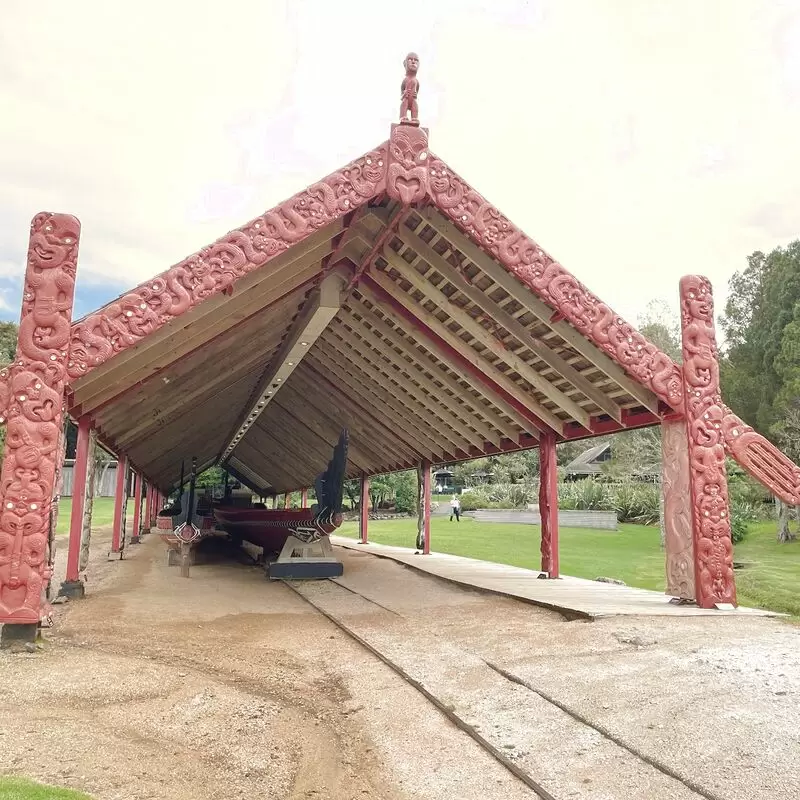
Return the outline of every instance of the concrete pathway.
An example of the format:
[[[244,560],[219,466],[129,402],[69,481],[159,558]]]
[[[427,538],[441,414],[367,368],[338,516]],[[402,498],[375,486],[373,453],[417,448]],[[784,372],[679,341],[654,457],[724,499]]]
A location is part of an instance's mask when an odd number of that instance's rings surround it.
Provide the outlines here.
[[[701,609],[691,605],[672,605],[669,597],[659,592],[565,576],[557,580],[539,579],[537,571],[447,554],[433,553],[427,556],[417,555],[413,549],[369,543],[365,546],[347,537],[331,536],[334,545],[387,558],[423,572],[460,585],[514,598],[563,613],[568,616],[591,619],[613,616],[720,616],[724,615],[781,616],[772,612],[742,607],[730,610]]]

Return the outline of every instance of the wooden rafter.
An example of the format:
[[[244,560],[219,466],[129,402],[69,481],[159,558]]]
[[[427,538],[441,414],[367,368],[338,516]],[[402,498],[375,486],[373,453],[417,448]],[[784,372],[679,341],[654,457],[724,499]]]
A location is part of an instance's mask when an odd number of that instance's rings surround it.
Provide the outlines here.
[[[453,447],[459,449],[462,445],[464,437],[477,447],[482,447],[483,441],[480,435],[466,430],[461,435],[458,431],[448,430],[448,426],[462,427],[454,417],[448,415],[439,407],[438,414],[436,403],[424,403],[425,394],[408,388],[403,372],[391,359],[387,360],[366,354],[371,348],[367,347],[366,343],[359,345],[360,340],[341,326],[331,331],[331,335],[325,339],[325,343],[336,348],[346,359],[379,387],[386,386],[388,380],[395,388],[390,392],[382,392],[387,403],[393,404],[393,398],[415,413],[420,413],[431,426],[436,442],[448,452],[452,452]]]
[[[406,448],[412,451],[416,459],[428,458],[437,453],[441,457],[447,452],[440,447],[437,452],[436,445],[432,446],[430,440],[425,442],[417,420],[410,428],[409,420],[392,408],[377,394],[373,393],[371,385],[357,380],[351,381],[353,377],[321,348],[318,356],[325,356],[324,361],[312,353],[310,357],[310,362],[316,372],[323,376],[331,383],[338,383],[346,388],[347,392],[362,413],[374,416],[386,430],[395,432]]]
[[[618,422],[622,422],[622,409],[617,404],[550,348],[536,339],[529,330],[484,292],[466,280],[465,276],[435,251],[431,243],[427,243],[407,227],[402,227],[398,233],[398,237],[470,301],[481,308],[496,322],[504,328],[539,359],[572,384],[599,408]],[[588,420],[580,419],[581,424],[585,427]],[[441,237],[450,246],[449,242]]]
[[[655,395],[635,380],[628,376],[624,369],[596,347],[568,323],[558,318],[553,309],[537,297],[514,276],[460,232],[453,223],[445,219],[433,208],[419,210],[420,215],[441,235],[500,287],[527,308],[571,347],[621,387],[646,408],[655,413],[659,413],[659,402]]]
[[[393,268],[416,289],[444,312],[476,341],[480,343],[500,361],[506,364],[533,388],[539,391],[559,408],[568,414],[586,428],[590,429],[589,414],[572,399],[557,388],[528,364],[515,352],[507,348],[502,341],[484,327],[431,283],[397,252],[387,247],[382,252],[389,265]],[[537,402],[536,413],[559,433],[563,422],[549,412]],[[517,400],[531,406],[531,400],[524,395],[521,388],[516,386]],[[439,332],[444,329],[439,322]],[[430,270],[436,268],[428,265]]]
[[[395,383],[396,391],[392,392],[386,388],[389,376],[375,367],[368,359],[364,360],[361,355],[338,339],[326,338],[326,342],[320,342],[320,354],[324,354],[331,364],[338,367],[341,382],[351,391],[358,392],[359,388],[366,389],[372,397],[371,403],[378,402],[395,417],[391,424],[403,426],[400,430],[407,431],[409,424],[420,426],[421,433],[428,437],[427,442],[423,439],[416,440],[424,447],[420,455],[427,458],[439,450],[438,457],[443,457],[445,453],[451,453],[459,446],[438,431],[442,422],[430,413],[412,394]],[[410,411],[413,419],[406,417]]]
[[[511,398],[542,421],[538,424],[523,414],[506,401],[504,410],[522,429],[532,433],[538,432],[543,423],[560,433],[563,422],[524,393],[518,385],[486,360],[462,339],[451,331],[432,313],[426,310],[404,291],[386,274],[380,271],[375,271],[368,276],[387,295],[403,307],[408,314],[423,324],[417,328],[421,335],[425,335],[425,328],[430,331],[476,369],[476,384],[483,383],[478,376],[484,375]],[[501,396],[498,392],[489,390],[496,405],[501,402]],[[426,335],[426,345],[432,342],[430,335]]]
[[[405,338],[398,329],[392,327],[361,302],[356,306],[348,306],[339,323],[346,323],[363,340],[392,360],[396,359],[397,366],[438,400],[452,415],[461,420],[457,427],[464,425],[474,429],[487,441],[499,445],[502,434],[512,439],[514,434],[504,431],[504,422],[493,409],[479,401],[482,395],[472,396],[469,390],[431,361],[429,352],[424,355]]]
[[[487,387],[481,382],[476,382],[470,386],[523,430],[527,431],[537,438],[539,429],[523,416],[495,390]],[[359,291],[394,324],[401,330],[408,331],[409,327],[409,320],[398,315],[394,309],[389,308],[383,300],[370,285],[369,278],[359,285]],[[419,326],[413,330],[418,336],[418,341],[439,360],[443,363],[448,364],[452,361],[451,355],[444,346],[435,339],[427,334]],[[513,426],[502,420],[498,420],[497,426],[512,442],[517,440],[519,433]],[[380,292],[380,285],[376,283],[376,289]]]

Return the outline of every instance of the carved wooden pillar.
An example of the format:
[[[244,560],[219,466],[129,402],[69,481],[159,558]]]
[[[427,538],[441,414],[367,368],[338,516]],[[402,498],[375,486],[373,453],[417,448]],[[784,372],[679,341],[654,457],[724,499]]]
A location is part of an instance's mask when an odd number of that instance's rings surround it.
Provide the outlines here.
[[[718,356],[715,335],[711,286],[707,279],[697,276],[685,276],[680,282],[684,390],[692,507],[695,585],[697,604],[704,608],[736,603],[728,492],[722,426],[724,410],[720,397]]]
[[[666,594],[684,600],[695,600],[694,557],[692,534],[691,498],[689,456],[685,421],[664,421],[661,426],[662,440],[662,477],[663,521],[665,534],[666,584]]]
[[[97,441],[96,432],[91,428],[89,436],[89,445],[87,459],[87,472],[83,508],[80,553],[78,569],[79,574],[84,572],[88,565],[90,550],[93,504],[96,488],[95,482],[97,465],[96,461]]]
[[[417,549],[426,554],[430,554],[430,523],[431,501],[431,462],[423,459],[418,466],[418,520]]]
[[[291,500],[291,493],[287,492],[284,495],[284,508],[285,510],[290,509],[291,505],[290,506]]]
[[[73,470],[72,503],[68,551],[65,580],[62,584],[60,594],[74,598],[84,597],[84,586],[79,577],[80,552],[83,535],[84,512],[87,493],[87,482],[89,470],[89,455],[91,436],[91,420],[86,416],[79,418],[76,448],[76,454]]]
[[[370,500],[369,490],[370,486],[369,478],[363,474],[361,480],[360,503],[360,524],[359,531],[360,535],[359,539],[360,543],[364,544],[368,543],[369,504]]]
[[[4,623],[0,643],[34,639],[42,610],[42,593],[51,576],[48,560],[48,536],[62,433],[65,371],[67,363],[80,223],[69,215],[41,213],[32,220],[16,356],[14,363],[0,373],[8,388],[7,433],[0,485],[0,623]]]
[[[131,543],[136,544],[140,543],[141,524],[142,488],[143,478],[141,474],[137,472],[134,478],[134,505],[132,527]]]
[[[551,578],[559,578],[558,502],[556,441],[553,432],[542,432],[540,436],[540,471],[539,506],[541,525],[541,570]]]
[[[305,509],[308,508],[308,489],[303,487],[301,494],[301,508]]]
[[[119,553],[121,559],[124,550],[125,540],[125,519],[127,504],[128,482],[128,471],[129,463],[126,454],[119,454],[118,459],[116,483],[114,515],[112,539],[111,553]]]

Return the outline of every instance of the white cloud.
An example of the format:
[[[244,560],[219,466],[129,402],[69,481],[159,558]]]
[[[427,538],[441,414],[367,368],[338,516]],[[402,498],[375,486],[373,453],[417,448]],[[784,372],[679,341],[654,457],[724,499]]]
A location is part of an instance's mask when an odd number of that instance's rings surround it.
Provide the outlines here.
[[[800,172],[800,105],[791,43],[800,27],[797,7],[749,0],[676,0],[667,4],[557,0],[495,4],[478,2],[332,3],[328,0],[203,2],[146,0],[125,8],[99,0],[71,4],[12,0],[4,5],[0,44],[0,260],[24,252],[29,218],[40,209],[72,212],[82,219],[81,283],[113,278],[132,285],[173,263],[386,138],[397,111],[402,58],[410,48],[421,52],[421,110],[434,150],[629,320],[635,320],[651,298],[663,298],[675,306],[679,276],[696,271],[710,276],[721,300],[728,279],[753,249],[769,249],[799,235],[800,204],[795,178]]]

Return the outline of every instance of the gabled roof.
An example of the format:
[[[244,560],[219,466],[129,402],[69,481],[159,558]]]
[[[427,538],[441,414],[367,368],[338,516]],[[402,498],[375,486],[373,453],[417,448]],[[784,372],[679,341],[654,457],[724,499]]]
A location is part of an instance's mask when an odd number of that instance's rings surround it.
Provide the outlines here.
[[[71,413],[90,415],[108,446],[128,453],[136,467],[162,487],[176,481],[181,459],[197,455],[200,468],[223,456],[238,476],[260,492],[293,490],[309,484],[325,464],[342,426],[351,428],[349,476],[409,468],[424,458],[438,463],[534,446],[543,430],[563,440],[656,423],[682,408],[680,369],[670,359],[625,322],[428,149],[427,130],[410,124],[393,125],[389,141],[72,325],[69,367]]]
[[[611,448],[611,444],[607,442],[590,448],[582,452],[565,467],[566,474],[598,474],[602,471],[600,463],[598,459]]]

